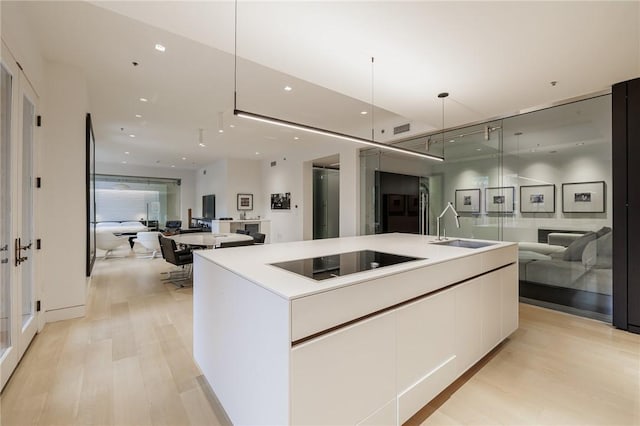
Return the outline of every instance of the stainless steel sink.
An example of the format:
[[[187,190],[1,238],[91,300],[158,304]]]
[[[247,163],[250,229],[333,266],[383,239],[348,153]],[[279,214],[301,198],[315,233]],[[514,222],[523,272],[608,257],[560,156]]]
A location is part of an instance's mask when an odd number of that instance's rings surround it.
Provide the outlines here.
[[[494,245],[497,243],[491,243],[472,240],[468,240],[454,239],[456,240],[435,241],[431,243],[435,244],[456,247],[475,249]]]

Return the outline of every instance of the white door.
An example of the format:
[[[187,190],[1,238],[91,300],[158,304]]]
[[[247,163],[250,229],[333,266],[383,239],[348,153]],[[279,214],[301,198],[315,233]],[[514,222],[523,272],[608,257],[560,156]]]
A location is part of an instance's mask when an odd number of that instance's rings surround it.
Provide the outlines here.
[[[3,43],[1,63],[1,112],[0,181],[0,295],[0,386],[4,386],[37,331],[34,270],[34,191],[35,187],[34,166],[34,158],[36,142],[35,131],[38,98],[20,69]]]

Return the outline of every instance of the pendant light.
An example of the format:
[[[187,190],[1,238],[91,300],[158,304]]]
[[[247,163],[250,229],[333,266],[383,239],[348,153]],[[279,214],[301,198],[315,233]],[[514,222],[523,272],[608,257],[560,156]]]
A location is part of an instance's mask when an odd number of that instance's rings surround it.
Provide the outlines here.
[[[445,99],[449,96],[449,92],[442,92],[437,95],[442,101],[441,113],[442,125],[442,147],[444,153],[445,139]]]
[[[373,127],[372,129],[371,140],[354,136],[304,124],[243,110],[237,108],[237,51],[238,1],[236,0],[235,5],[234,49],[234,115],[243,118],[307,132],[332,137],[338,139],[357,143],[378,148],[384,150],[396,152],[412,156],[439,161],[444,161],[443,157],[438,156],[401,147],[378,142],[374,140]]]

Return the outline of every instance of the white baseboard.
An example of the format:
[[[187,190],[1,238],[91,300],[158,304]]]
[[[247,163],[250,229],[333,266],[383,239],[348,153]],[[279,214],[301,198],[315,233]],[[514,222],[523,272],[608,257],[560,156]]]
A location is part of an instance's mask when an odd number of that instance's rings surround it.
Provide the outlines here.
[[[83,317],[85,316],[86,309],[86,305],[79,305],[77,306],[63,308],[47,311],[45,313],[45,322],[47,323],[76,318]]]

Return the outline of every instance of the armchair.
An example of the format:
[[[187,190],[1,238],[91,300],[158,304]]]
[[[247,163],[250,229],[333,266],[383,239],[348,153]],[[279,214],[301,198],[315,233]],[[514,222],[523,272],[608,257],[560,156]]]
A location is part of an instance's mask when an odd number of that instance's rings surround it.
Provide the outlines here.
[[[128,237],[117,236],[112,232],[108,230],[104,230],[96,232],[96,246],[98,249],[105,250],[104,259],[107,259],[109,255],[113,250],[122,246],[128,244]]]

